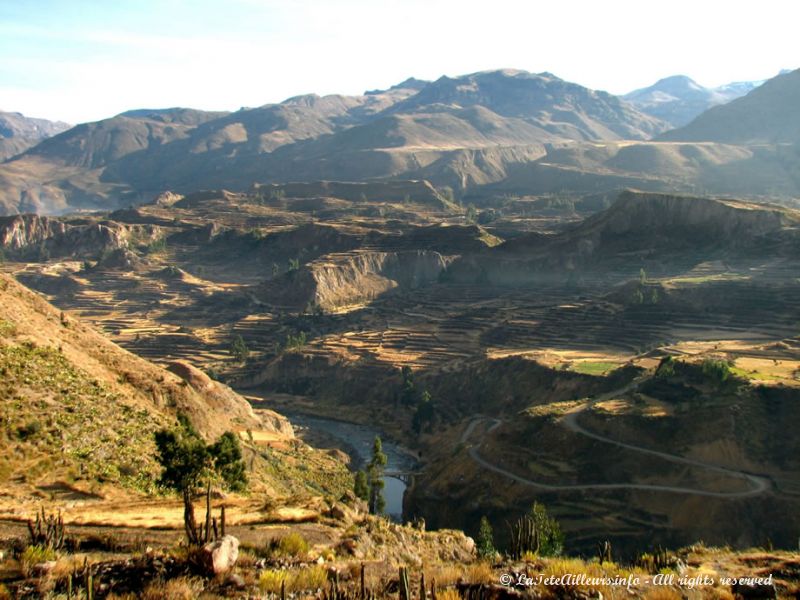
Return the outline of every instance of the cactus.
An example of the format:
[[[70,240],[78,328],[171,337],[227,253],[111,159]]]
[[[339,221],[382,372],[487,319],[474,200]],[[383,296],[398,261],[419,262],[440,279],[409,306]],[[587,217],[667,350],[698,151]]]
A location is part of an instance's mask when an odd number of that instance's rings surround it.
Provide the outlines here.
[[[41,513],[37,513],[35,521],[28,519],[28,529],[31,541],[31,545],[34,545],[55,550],[59,550],[63,547],[64,541],[64,523],[60,510],[57,515],[47,515],[42,507]]]
[[[399,600],[411,600],[411,597],[409,583],[408,572],[406,567],[399,567]]]
[[[605,562],[613,562],[612,553],[612,547],[610,541],[607,540],[603,542],[597,542],[598,550],[597,548],[599,562],[601,565]]]
[[[514,526],[510,526],[511,540],[511,557],[518,560],[528,552],[534,553],[538,553],[540,546],[540,537],[534,521],[531,515],[525,515],[517,520]]]

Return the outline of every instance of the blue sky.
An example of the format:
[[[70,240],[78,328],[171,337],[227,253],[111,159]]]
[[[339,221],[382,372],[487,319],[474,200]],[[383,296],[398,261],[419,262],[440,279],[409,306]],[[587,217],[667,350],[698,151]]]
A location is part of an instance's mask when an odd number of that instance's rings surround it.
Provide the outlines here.
[[[590,87],[620,94],[650,84],[662,77],[682,72],[707,85],[771,77],[782,68],[797,68],[795,29],[800,10],[784,0],[750,2],[705,0],[658,2],[643,0],[496,0],[479,2],[471,0],[175,0],[102,1],[72,0],[0,0],[0,109],[75,123],[108,117],[131,108],[185,106],[214,110],[235,110],[243,106],[257,106],[309,92],[354,94],[389,86],[411,76],[430,79],[496,68],[518,68],[535,72],[546,71]]]

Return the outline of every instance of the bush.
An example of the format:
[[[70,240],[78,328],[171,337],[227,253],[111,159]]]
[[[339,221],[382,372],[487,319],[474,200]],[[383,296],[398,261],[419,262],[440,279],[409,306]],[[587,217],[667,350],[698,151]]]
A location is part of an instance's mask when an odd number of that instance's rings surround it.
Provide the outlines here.
[[[494,557],[496,550],[494,546],[493,531],[490,523],[487,517],[483,516],[481,519],[477,540],[477,553],[480,558],[490,558]]]
[[[268,547],[268,553],[273,556],[301,558],[308,554],[309,549],[309,545],[305,538],[299,533],[293,532],[276,540],[271,540]]]
[[[24,550],[21,555],[19,560],[22,572],[27,578],[30,574],[34,565],[49,561],[55,560],[56,556],[56,552],[52,549],[36,545],[29,545]]]
[[[728,380],[733,376],[731,366],[727,361],[707,358],[702,362],[702,371],[705,377],[714,381],[719,384],[725,383]]]
[[[276,594],[280,593],[282,585],[287,579],[288,572],[284,570],[267,569],[261,572],[258,585],[261,592],[267,594]]]

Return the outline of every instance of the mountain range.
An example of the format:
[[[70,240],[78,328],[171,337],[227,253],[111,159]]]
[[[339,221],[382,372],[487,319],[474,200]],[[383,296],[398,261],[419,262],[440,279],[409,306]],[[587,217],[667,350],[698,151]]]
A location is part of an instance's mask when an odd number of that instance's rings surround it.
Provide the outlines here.
[[[55,122],[44,119],[26,117],[22,113],[0,111],[0,162],[22,152],[47,138],[67,130],[72,126],[63,122]]]
[[[58,214],[79,210],[111,209],[147,201],[167,189],[184,193],[202,189],[248,190],[256,183],[329,180],[355,181],[423,178],[438,187],[449,186],[459,197],[484,197],[496,194],[587,193],[636,186],[644,189],[725,192],[744,179],[743,194],[756,196],[791,195],[799,188],[793,174],[797,151],[784,145],[797,139],[796,129],[780,125],[791,118],[791,98],[800,86],[798,72],[783,74],[742,98],[756,83],[733,84],[709,90],[684,77],[672,77],[621,98],[568,82],[548,73],[534,74],[506,68],[428,82],[410,79],[388,89],[370,91],[358,96],[298,96],[282,102],[230,113],[177,108],[130,111],[101,121],[79,125],[43,141],[0,164],[0,214],[31,212]],[[706,112],[677,132],[670,129],[704,107],[737,98]],[[762,124],[781,135],[759,131]],[[758,115],[769,109],[768,123]],[[762,147],[780,142],[782,147]],[[760,170],[752,177],[750,167]]]
[[[682,127],[711,107],[724,104],[743,96],[765,82],[761,81],[736,82],[712,88],[704,87],[685,75],[677,75],[661,79],[651,86],[633,91],[621,97],[643,112],[667,122],[673,127]]]

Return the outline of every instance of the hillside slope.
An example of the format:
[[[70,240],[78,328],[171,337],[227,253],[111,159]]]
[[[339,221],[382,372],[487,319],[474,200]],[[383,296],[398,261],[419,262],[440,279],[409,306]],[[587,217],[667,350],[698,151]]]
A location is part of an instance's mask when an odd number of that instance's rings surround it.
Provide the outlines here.
[[[293,444],[293,431],[287,419],[269,411],[256,414],[247,401],[224,385],[213,380],[186,362],[174,361],[165,370],[120,348],[91,328],[59,310],[6,275],[0,273],[0,404],[3,416],[0,468],[7,492],[26,497],[53,486],[100,493],[108,484],[139,491],[153,491],[159,469],[155,461],[154,431],[174,423],[176,414],[185,414],[204,436],[211,439],[226,431],[251,431]],[[250,452],[251,480],[275,494],[303,490],[319,473],[298,476],[290,462],[276,453],[267,467],[258,453]],[[297,447],[320,473],[329,473],[331,485],[339,485],[345,468],[299,443]]]

